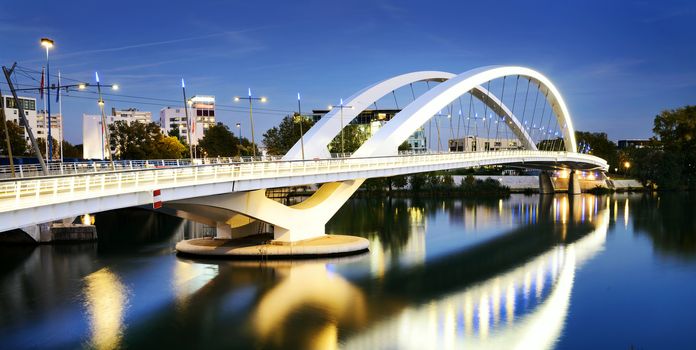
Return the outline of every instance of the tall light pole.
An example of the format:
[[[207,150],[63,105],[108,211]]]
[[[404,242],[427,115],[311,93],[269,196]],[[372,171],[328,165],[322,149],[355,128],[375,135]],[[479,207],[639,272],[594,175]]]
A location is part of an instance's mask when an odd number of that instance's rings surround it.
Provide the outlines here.
[[[342,157],[343,157],[345,153],[344,148],[344,130],[343,113],[343,109],[353,109],[353,106],[348,106],[344,105],[343,101],[342,97],[340,100],[340,104],[336,106],[329,106],[330,111],[334,108],[340,108],[340,116],[341,138],[341,151]]]
[[[195,124],[195,120],[192,121],[189,117],[188,108],[189,108],[188,101],[186,97],[185,84],[183,77],[181,80],[181,85],[183,94],[185,114],[186,119],[187,123],[187,133],[189,146],[190,156],[191,165],[193,165],[194,153],[193,155],[192,135],[192,131],[191,131]]]
[[[241,123],[236,123],[236,127],[238,131],[239,143],[238,154],[241,160],[242,141],[241,127]]]
[[[248,90],[248,97],[235,96],[233,101],[237,102],[243,99],[249,101],[249,113],[250,119],[251,137],[252,154],[254,158],[256,156],[255,149],[255,138],[254,131],[253,114],[252,109],[253,111],[253,100],[257,100],[263,103],[267,101],[267,97],[252,97],[252,94],[250,88]]]
[[[48,86],[47,93],[47,124],[48,130],[47,135],[48,153],[48,161],[51,161],[53,157],[53,151],[51,127],[51,116],[50,91],[51,87],[50,80],[49,50],[54,47],[54,41],[48,38],[41,38],[40,42],[41,46],[45,47],[46,53],[46,66],[47,88]]]
[[[301,150],[302,160],[305,160],[304,144],[303,139],[303,120],[304,120],[301,113],[301,97],[299,92],[297,93],[298,107],[298,112],[300,128],[300,132]]]
[[[101,86],[99,77],[98,72],[95,72],[95,78],[97,86],[99,101],[98,99],[98,104],[100,108],[101,113],[102,127],[102,154],[104,157],[104,148],[106,148],[108,156],[112,169],[115,170],[111,151],[110,144],[109,132],[106,118],[104,110],[104,102],[102,98],[101,90]],[[111,87],[116,90],[119,88],[116,84]]]

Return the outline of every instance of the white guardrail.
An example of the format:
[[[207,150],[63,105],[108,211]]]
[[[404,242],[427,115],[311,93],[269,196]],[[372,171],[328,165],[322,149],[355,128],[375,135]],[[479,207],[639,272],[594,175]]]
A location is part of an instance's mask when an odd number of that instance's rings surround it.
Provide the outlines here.
[[[384,169],[408,166],[428,165],[472,161],[501,160],[505,162],[544,161],[557,161],[562,158],[566,161],[592,164],[599,168],[606,168],[606,161],[591,155],[563,152],[537,151],[495,151],[493,152],[440,153],[361,158],[340,158],[282,161],[224,162],[223,159],[210,164],[190,165],[190,163],[168,163],[164,161],[158,164],[128,162],[126,166],[112,170],[109,162],[103,162],[96,166],[90,163],[91,171],[77,166],[72,169],[76,172],[59,175],[17,179],[0,179],[0,211],[8,210],[22,202],[34,206],[47,202],[61,202],[72,199],[128,192],[143,191],[159,187],[174,187],[206,183],[252,179],[337,173],[349,171]]]

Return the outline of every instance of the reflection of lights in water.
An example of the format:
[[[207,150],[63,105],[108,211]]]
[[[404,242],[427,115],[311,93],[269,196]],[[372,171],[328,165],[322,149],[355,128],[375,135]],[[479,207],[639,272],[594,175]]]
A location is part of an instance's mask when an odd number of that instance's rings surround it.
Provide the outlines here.
[[[627,228],[629,219],[629,203],[628,198],[625,199],[624,212],[624,222],[625,228]]]
[[[485,292],[480,296],[478,317],[479,335],[480,339],[486,339],[488,335],[489,325],[489,319],[490,315],[488,299]]]
[[[569,210],[568,197],[565,196],[560,198],[560,219],[561,223],[566,224],[568,221]]]
[[[507,324],[510,325],[514,322],[515,302],[515,288],[513,283],[511,282],[507,288],[505,299],[506,297],[506,302],[505,306],[506,310],[506,316]]]
[[[496,280],[496,282],[493,288],[492,296],[493,318],[493,322],[494,326],[499,324],[500,316],[500,303],[501,299],[500,286],[499,280]]]
[[[338,349],[338,329],[335,323],[328,323],[325,327],[315,334],[313,336],[311,339],[311,344],[309,348],[314,349],[325,349],[327,350]]]
[[[565,324],[576,268],[603,248],[609,221],[609,210],[604,210],[594,221],[596,229],[573,243],[563,246],[558,246],[510,271],[429,303],[421,307],[408,308],[399,314],[373,326],[367,331],[348,338],[343,345],[347,348],[401,348],[410,349],[433,348],[458,348],[477,347],[514,349],[543,349],[553,347]],[[451,310],[463,310],[462,318],[455,318],[455,342],[451,342]],[[528,290],[541,288],[541,297],[529,296],[528,304],[518,303]],[[495,323],[495,309],[504,305],[507,323]],[[505,293],[495,292],[501,286],[505,286]]]
[[[212,265],[177,260],[174,266],[174,277],[172,280],[172,286],[176,297],[177,307],[182,308],[186,308],[188,297],[194,293],[218,275],[218,265]]]
[[[614,221],[617,221],[618,217],[618,199],[615,199],[614,202],[613,215]]]
[[[383,278],[386,268],[385,253],[380,240],[376,235],[374,238],[370,240],[370,247],[369,251],[370,257],[370,269],[372,276]]]
[[[123,324],[124,312],[127,305],[127,289],[122,283],[117,275],[112,272],[107,268],[103,268],[83,278],[85,281],[85,304],[89,317],[91,336],[89,346],[98,349],[114,349],[120,347],[123,334]]]

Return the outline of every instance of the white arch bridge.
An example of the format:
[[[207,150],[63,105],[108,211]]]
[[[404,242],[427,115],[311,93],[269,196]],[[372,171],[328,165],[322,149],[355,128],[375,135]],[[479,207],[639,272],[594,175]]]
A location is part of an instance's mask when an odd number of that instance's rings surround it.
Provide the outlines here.
[[[233,238],[258,233],[260,223],[269,223],[273,228],[274,243],[292,243],[323,236],[326,223],[367,178],[379,177],[491,165],[507,165],[545,170],[562,169],[578,170],[608,170],[606,160],[577,152],[573,126],[568,109],[562,97],[551,81],[538,72],[525,67],[482,67],[458,75],[442,72],[420,72],[405,74],[380,82],[360,91],[345,101],[352,109],[330,111],[304,135],[304,152],[299,141],[281,160],[252,162],[221,162],[197,165],[166,164],[157,168],[129,166],[116,169],[92,167],[88,169],[58,165],[57,174],[0,180],[0,232],[90,213],[162,202],[179,216],[216,226],[218,238]],[[521,142],[519,149],[411,154],[399,154],[398,147],[412,134],[444,109],[449,108],[465,94],[477,99],[484,107],[482,130],[504,129]],[[366,109],[398,89],[418,82],[436,82],[436,86],[416,97],[357,149],[351,156],[332,159],[327,147],[348,123]],[[536,96],[541,96],[551,113],[545,121],[543,112],[538,125],[525,119],[528,107],[526,97],[523,109],[517,102],[517,86],[521,77],[537,87]],[[287,206],[266,197],[266,189],[311,184],[323,184],[314,194],[299,204]],[[490,89],[491,80],[516,77],[515,95],[512,107],[505,105],[505,84],[501,96],[495,96]],[[544,138],[561,140],[556,149],[543,142]],[[485,121],[488,109],[497,116]],[[514,113],[520,109],[523,115],[521,121]],[[556,131],[542,124],[553,125]],[[475,119],[469,111],[467,118]]]

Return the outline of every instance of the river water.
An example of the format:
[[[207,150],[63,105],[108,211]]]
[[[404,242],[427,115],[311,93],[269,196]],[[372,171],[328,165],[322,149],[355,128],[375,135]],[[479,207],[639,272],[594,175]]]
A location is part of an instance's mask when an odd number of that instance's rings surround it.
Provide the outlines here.
[[[371,241],[369,253],[333,259],[284,262],[205,260],[176,257],[173,247],[181,239],[213,234],[209,228],[179,219],[132,209],[96,215],[100,241],[92,244],[0,247],[0,349],[50,348],[173,348],[406,349],[491,348],[496,349],[693,348],[696,341],[696,198],[691,194],[619,194],[610,196],[559,196],[513,195],[506,199],[351,199],[327,226],[327,232],[363,236]]]

